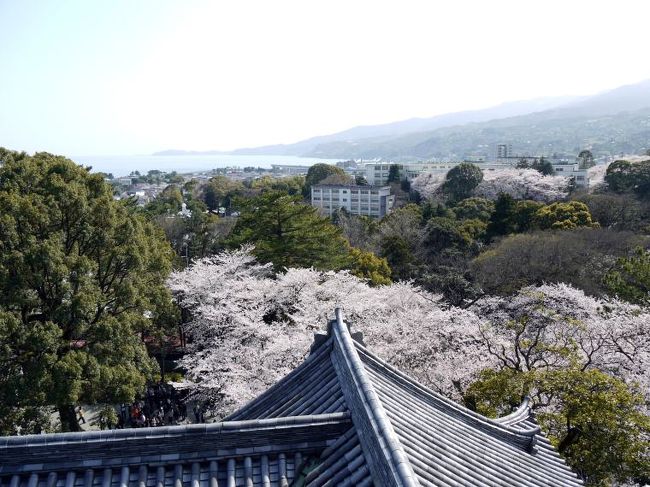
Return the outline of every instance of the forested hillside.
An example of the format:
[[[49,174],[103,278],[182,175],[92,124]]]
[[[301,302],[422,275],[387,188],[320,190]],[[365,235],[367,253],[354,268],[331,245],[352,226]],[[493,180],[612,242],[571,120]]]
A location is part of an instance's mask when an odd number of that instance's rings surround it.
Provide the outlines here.
[[[590,147],[596,157],[605,157],[641,152],[650,148],[650,80],[633,85],[625,86],[597,95],[575,99],[552,99],[542,103],[515,103],[481,111],[456,113],[425,119],[410,120],[383,125],[357,128],[323,137],[317,137],[293,144],[242,150],[236,153],[257,153],[290,154],[324,158],[359,159],[379,158],[399,160],[426,159],[436,158],[461,160],[468,157],[493,157],[496,144],[503,143],[511,144],[515,152],[521,154],[571,154],[579,152],[580,148]]]

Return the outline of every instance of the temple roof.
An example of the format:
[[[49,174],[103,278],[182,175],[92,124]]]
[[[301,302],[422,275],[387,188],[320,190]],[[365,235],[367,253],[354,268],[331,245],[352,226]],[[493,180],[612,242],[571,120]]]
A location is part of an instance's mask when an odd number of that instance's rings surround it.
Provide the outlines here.
[[[326,335],[318,335],[311,354],[301,365],[260,396],[220,423],[91,432],[0,437],[0,487],[137,487],[268,486],[374,485],[379,486],[440,486],[473,485],[530,486],[582,485],[533,422],[527,402],[509,416],[494,420],[479,415],[422,386],[372,354],[348,329],[338,309]]]

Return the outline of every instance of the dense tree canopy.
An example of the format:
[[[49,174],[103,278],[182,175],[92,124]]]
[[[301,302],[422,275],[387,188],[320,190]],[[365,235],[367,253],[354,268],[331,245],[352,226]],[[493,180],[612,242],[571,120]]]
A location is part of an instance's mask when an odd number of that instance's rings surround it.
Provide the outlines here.
[[[487,228],[487,233],[488,239],[498,236],[508,235],[516,232],[517,228],[516,223],[516,202],[508,193],[501,193],[496,200],[493,213],[491,214]]]
[[[608,166],[605,177],[605,181],[611,190],[618,193],[633,192],[643,198],[650,198],[650,160],[639,162],[631,162],[624,160],[618,160]]]
[[[483,179],[483,173],[479,167],[473,164],[467,163],[463,163],[454,167],[447,173],[445,181],[442,186],[443,192],[448,195],[452,201],[458,201],[470,197],[474,189],[480,184]]]
[[[386,259],[378,257],[371,252],[364,251],[356,248],[350,248],[350,262],[348,266],[352,274],[360,278],[366,279],[370,285],[386,285],[391,283],[391,270]]]
[[[599,194],[588,194],[580,196],[578,200],[586,204],[591,214],[594,221],[598,222],[601,227],[618,230],[641,231],[646,224],[647,226],[650,219],[650,205],[637,199],[624,194],[606,193]]]
[[[621,257],[605,277],[605,282],[610,291],[615,295],[630,302],[643,306],[650,307],[650,252],[642,247],[638,247],[632,256],[626,257]]]
[[[233,198],[243,192],[244,188],[242,184],[222,175],[218,175],[210,179],[207,184],[202,187],[203,199],[208,209],[213,211],[217,210],[221,207],[230,208]]]
[[[599,225],[593,221],[588,208],[585,204],[577,201],[571,201],[564,203],[558,202],[539,208],[534,215],[534,220],[537,227],[543,230],[548,229],[571,229],[579,227],[593,227]]]
[[[463,200],[453,207],[453,211],[456,217],[457,218],[462,220],[471,219],[477,219],[486,222],[488,222],[495,208],[494,202],[483,198],[476,197],[472,197]]]
[[[281,191],[291,195],[300,194],[304,187],[305,178],[302,176],[280,177],[277,178],[269,176],[265,176],[263,177],[254,179],[250,181],[246,181],[246,186],[255,192],[255,194],[266,191]]]
[[[229,245],[236,247],[247,242],[255,246],[254,254],[263,262],[272,262],[276,269],[295,266],[300,267],[314,267],[320,269],[340,269],[346,265],[348,256],[348,243],[342,238],[340,229],[333,225],[328,218],[320,216],[317,209],[303,203],[300,196],[290,196],[283,192],[269,191],[249,200],[241,201],[242,212],[232,233],[229,238]]]
[[[464,392],[464,400],[486,414],[506,414],[526,396],[531,397],[537,419],[560,451],[588,484],[604,486],[646,478],[650,472],[650,464],[647,454],[649,446],[650,421],[644,395],[650,394],[647,369],[650,356],[650,335],[644,323],[650,317],[637,308],[617,301],[602,301],[587,297],[580,291],[564,285],[525,288],[507,299],[492,298],[478,302],[474,310],[488,320],[480,332],[489,355],[496,359],[496,366],[479,372],[479,379]]]
[[[11,434],[19,424],[29,430],[37,429],[35,408],[54,405],[60,413],[63,430],[78,429],[73,407],[80,402],[119,402],[132,400],[158,368],[148,356],[141,339],[142,333],[153,333],[164,324],[174,320],[174,309],[164,283],[170,268],[172,252],[162,235],[127,202],[114,202],[111,188],[98,176],[64,158],[45,153],[39,153],[19,161],[6,160],[0,171],[0,344],[0,431]]]
[[[621,380],[598,370],[586,370],[576,367],[563,369],[547,369],[518,372],[508,368],[497,371],[486,369],[468,391],[466,396],[475,404],[478,411],[489,416],[505,415],[526,396],[535,396],[540,404],[549,404],[545,407],[534,407],[537,411],[536,418],[553,443],[589,486],[607,487],[619,482],[625,484],[632,480],[642,482],[647,481],[650,466],[644,456],[650,446],[646,437],[650,432],[650,419],[644,412],[644,398],[637,390],[629,387]]]
[[[337,176],[347,181],[348,177],[342,168],[333,165],[322,163],[317,163],[310,167],[305,178],[305,183],[303,193],[305,197],[310,197],[311,186],[318,184],[333,176]]]
[[[176,185],[169,185],[154,199],[145,206],[145,210],[150,216],[169,215],[176,215],[182,210],[182,206],[184,201],[181,189]]]
[[[582,228],[570,231],[539,231],[532,233],[513,235],[498,241],[483,252],[472,262],[472,273],[486,293],[509,294],[524,286],[535,284],[564,282],[571,284],[593,295],[602,295],[608,292],[603,283],[603,278],[619,257],[625,256],[635,247],[647,240],[643,237],[627,232],[617,232],[601,229]]]

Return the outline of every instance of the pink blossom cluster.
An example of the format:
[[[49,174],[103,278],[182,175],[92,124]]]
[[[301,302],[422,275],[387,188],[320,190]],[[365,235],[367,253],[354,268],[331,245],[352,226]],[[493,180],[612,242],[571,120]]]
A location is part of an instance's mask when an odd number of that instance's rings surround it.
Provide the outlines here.
[[[640,308],[617,301],[606,301],[587,296],[581,291],[563,284],[524,288],[513,297],[486,297],[467,310],[448,306],[440,298],[409,283],[396,283],[388,286],[372,287],[346,271],[333,272],[291,268],[277,275],[271,274],[269,266],[257,263],[248,247],[202,260],[170,277],[169,286],[180,304],[189,313],[190,319],[185,325],[189,338],[188,352],[182,362],[195,393],[212,404],[217,414],[224,415],[260,394],[304,360],[317,330],[324,330],[336,307],[341,307],[353,331],[361,331],[369,349],[401,370],[441,393],[457,400],[482,369],[509,367],[524,371],[538,367],[565,367],[569,356],[555,351],[566,347],[582,368],[595,367],[648,388],[650,341],[650,314]]]

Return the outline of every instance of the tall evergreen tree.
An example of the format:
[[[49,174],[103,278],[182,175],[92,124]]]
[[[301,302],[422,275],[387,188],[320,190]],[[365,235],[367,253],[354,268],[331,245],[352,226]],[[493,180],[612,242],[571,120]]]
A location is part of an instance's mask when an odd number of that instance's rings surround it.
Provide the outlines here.
[[[505,193],[501,193],[495,203],[495,208],[490,218],[487,229],[486,234],[488,240],[498,236],[506,235],[512,233],[516,230],[515,216],[516,212],[516,201],[509,195]]]
[[[65,158],[43,153],[17,161],[8,159],[0,170],[0,344],[0,432],[15,433],[17,424],[28,430],[39,430],[35,421],[39,407],[54,406],[59,413],[63,430],[79,430],[74,407],[79,403],[131,401],[157,369],[156,364],[147,354],[141,335],[157,330],[174,316],[171,298],[164,284],[170,268],[171,250],[160,233],[128,202],[114,201],[111,188],[97,175]]]
[[[388,183],[397,182],[401,181],[400,180],[400,170],[398,165],[394,164],[392,164],[391,166],[390,164],[389,172],[387,180]]]
[[[346,265],[348,257],[348,244],[342,236],[340,229],[332,224],[328,218],[320,216],[316,208],[302,203],[300,196],[291,196],[279,191],[269,191],[259,196],[242,202],[242,213],[229,239],[229,244],[234,247],[251,242],[255,247],[254,253],[261,262],[272,262],[277,270],[287,267],[313,267],[319,269],[340,269]]]
[[[483,173],[479,167],[470,163],[463,163],[454,167],[447,173],[445,181],[442,186],[443,192],[449,196],[450,201],[457,202],[471,196],[472,192],[483,180]]]
[[[579,164],[581,169],[589,169],[595,165],[594,156],[590,150],[582,150],[578,155]]]

